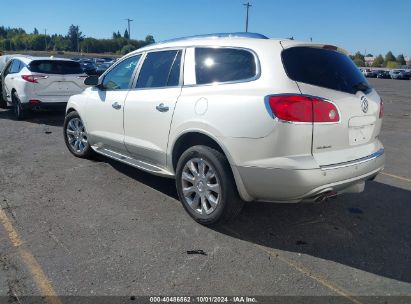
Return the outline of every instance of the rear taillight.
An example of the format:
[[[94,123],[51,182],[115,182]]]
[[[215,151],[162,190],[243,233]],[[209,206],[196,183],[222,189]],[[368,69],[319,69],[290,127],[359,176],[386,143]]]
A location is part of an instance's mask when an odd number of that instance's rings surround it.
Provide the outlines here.
[[[274,96],[269,96],[268,102],[272,113],[279,119],[290,122],[327,123],[339,122],[340,119],[338,110],[334,104],[321,98],[302,95],[276,95]]]
[[[380,108],[379,117],[380,119],[383,118],[384,114],[384,104],[382,99],[381,97],[380,104]]]
[[[26,81],[32,83],[38,83],[38,80],[43,79],[47,79],[48,77],[49,76],[41,75],[24,75],[20,76]]]
[[[42,102],[39,100],[29,100],[29,103],[32,104],[39,104]]]

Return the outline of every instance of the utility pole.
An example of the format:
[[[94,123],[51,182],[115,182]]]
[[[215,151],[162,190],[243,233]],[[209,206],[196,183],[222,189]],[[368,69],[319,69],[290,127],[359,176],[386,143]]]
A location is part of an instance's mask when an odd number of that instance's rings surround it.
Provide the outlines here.
[[[249,8],[253,6],[248,2],[246,3],[242,5],[245,6],[246,6],[246,32],[248,32],[249,15]]]
[[[46,29],[44,30],[45,34],[45,51],[47,51],[47,30]]]
[[[130,22],[134,21],[133,20],[128,18],[124,19],[128,22],[128,29],[129,41],[131,39],[130,26]]]

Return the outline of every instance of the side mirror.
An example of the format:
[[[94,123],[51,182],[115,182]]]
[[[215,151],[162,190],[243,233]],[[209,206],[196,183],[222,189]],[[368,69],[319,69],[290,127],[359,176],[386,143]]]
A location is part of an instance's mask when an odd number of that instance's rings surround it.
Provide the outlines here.
[[[92,76],[88,76],[84,81],[84,84],[88,86],[95,86],[99,85],[99,77],[95,75],[90,75]]]

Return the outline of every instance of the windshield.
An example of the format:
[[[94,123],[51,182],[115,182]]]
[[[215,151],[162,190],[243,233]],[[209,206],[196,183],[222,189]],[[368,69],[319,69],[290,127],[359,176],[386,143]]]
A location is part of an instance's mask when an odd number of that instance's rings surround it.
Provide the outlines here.
[[[369,92],[371,87],[365,77],[350,58],[346,55],[336,51],[332,50],[309,47],[293,47],[282,51],[282,58],[284,67],[289,78],[295,81],[353,94],[357,93],[358,91]]]

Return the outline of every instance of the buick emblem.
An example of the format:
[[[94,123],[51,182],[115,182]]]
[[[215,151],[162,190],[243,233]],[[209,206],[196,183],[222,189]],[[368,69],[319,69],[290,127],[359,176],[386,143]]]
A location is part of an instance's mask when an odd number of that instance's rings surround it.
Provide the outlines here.
[[[361,107],[363,112],[366,113],[368,112],[368,101],[366,97],[364,96],[362,96],[361,99]]]

